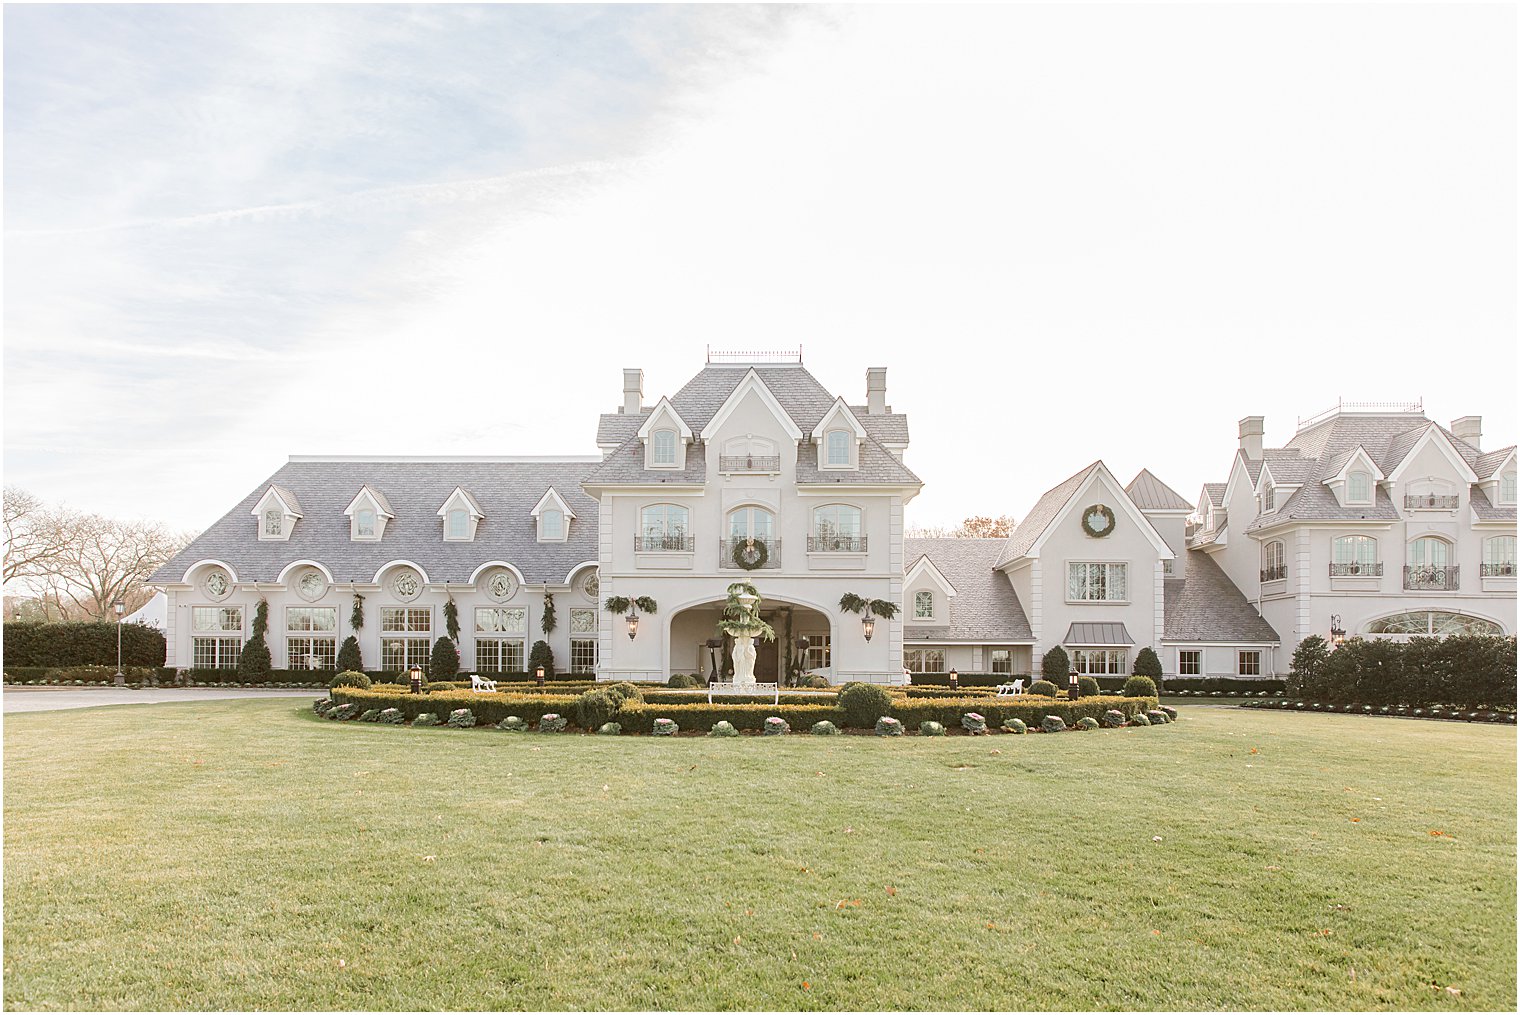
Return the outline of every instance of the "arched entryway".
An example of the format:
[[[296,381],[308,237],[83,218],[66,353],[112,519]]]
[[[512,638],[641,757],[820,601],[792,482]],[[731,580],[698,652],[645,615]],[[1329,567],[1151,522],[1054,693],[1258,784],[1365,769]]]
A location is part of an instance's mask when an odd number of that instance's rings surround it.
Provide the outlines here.
[[[756,641],[756,680],[763,682],[799,680],[814,672],[832,679],[835,629],[832,618],[822,610],[808,605],[766,596],[761,609],[762,618],[776,630],[776,641]],[[665,631],[669,671],[673,673],[691,673],[708,680],[717,666],[719,672],[732,672],[732,642],[717,630],[725,598],[718,598],[681,607],[671,613]],[[710,646],[708,642],[722,640],[721,646]]]

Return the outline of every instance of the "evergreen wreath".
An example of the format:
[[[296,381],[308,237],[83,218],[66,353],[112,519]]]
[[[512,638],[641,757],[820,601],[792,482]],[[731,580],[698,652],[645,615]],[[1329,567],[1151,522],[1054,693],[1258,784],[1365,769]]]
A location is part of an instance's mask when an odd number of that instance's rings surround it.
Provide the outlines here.
[[[1085,534],[1094,538],[1101,538],[1107,536],[1113,532],[1116,520],[1114,513],[1110,508],[1102,504],[1095,504],[1083,510],[1081,518],[1081,526]],[[1102,516],[1106,521],[1106,526],[1100,530],[1093,529],[1089,517],[1095,514]]]
[[[745,570],[753,570],[763,567],[768,560],[768,548],[764,540],[754,539],[747,539],[741,542],[736,541],[731,556],[734,564]]]
[[[557,625],[553,595],[546,590],[544,594],[544,607],[541,625],[543,633],[548,634],[552,632]]]

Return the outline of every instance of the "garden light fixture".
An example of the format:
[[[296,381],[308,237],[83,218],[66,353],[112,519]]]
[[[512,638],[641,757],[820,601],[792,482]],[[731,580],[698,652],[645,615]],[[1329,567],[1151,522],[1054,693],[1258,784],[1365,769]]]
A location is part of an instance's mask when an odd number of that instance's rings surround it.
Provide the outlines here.
[[[545,667],[540,663],[536,668],[535,673],[536,684],[541,687],[545,685]]]
[[[862,621],[864,637],[867,642],[871,640],[874,634],[875,626],[875,619],[873,615],[868,614],[863,617]]]
[[[122,663],[122,654],[121,627],[125,604],[123,600],[117,599],[112,604],[117,620],[117,668],[114,678],[115,686],[125,686],[125,678]]]
[[[409,678],[410,690],[412,694],[422,694],[422,679],[423,673],[422,669],[419,665],[413,664],[408,671]]]
[[[949,687],[953,690],[958,689],[958,669],[952,668],[949,672]]]
[[[630,606],[629,612],[626,618],[627,632],[630,640],[635,639],[638,631],[639,619],[636,606]]]

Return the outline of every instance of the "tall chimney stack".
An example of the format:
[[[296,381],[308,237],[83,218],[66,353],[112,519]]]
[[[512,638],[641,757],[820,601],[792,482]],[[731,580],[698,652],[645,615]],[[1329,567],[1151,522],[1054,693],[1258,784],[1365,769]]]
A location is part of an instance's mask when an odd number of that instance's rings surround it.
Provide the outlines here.
[[[1258,460],[1262,458],[1263,451],[1264,421],[1264,416],[1249,416],[1239,420],[1239,447],[1249,458]]]
[[[643,408],[643,371],[639,368],[627,368],[622,371],[624,376],[623,389],[623,404],[620,411],[625,414],[637,415],[641,413]]]
[[[868,414],[875,415],[888,413],[888,409],[886,401],[886,377],[887,367],[873,367],[867,369],[867,408]]]
[[[1453,434],[1476,449],[1480,450],[1482,416],[1465,416],[1451,422],[1450,429]]]

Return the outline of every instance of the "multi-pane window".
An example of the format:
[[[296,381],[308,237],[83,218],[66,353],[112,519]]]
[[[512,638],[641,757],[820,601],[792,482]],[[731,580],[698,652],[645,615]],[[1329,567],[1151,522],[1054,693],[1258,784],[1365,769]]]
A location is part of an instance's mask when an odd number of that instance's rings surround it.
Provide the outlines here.
[[[828,668],[831,664],[831,636],[827,634],[805,635],[806,643],[804,667],[809,670]]]
[[[396,672],[410,669],[414,665],[428,669],[431,644],[431,609],[426,607],[381,607],[381,669]]]
[[[1071,649],[1071,662],[1075,673],[1085,675],[1121,675],[1127,672],[1127,649]]]
[[[1515,575],[1516,555],[1516,536],[1496,536],[1485,540],[1482,574],[1486,577],[1510,577]]]
[[[336,655],[337,610],[333,607],[286,607],[286,637],[287,669],[336,669]]]
[[[1447,566],[1449,558],[1450,545],[1446,540],[1435,537],[1423,537],[1409,542],[1408,564],[1415,567],[1425,567],[1434,568]]]
[[[242,644],[242,607],[201,607],[192,607],[192,664],[195,668],[212,669],[233,669],[238,665]]]
[[[263,516],[263,533],[267,536],[278,536],[283,534],[283,513],[277,508],[265,509]]]
[[[654,504],[643,507],[641,513],[640,536],[638,546],[641,550],[650,551],[691,549],[687,541],[689,532],[689,512],[686,507],[673,504]]]
[[[751,538],[759,540],[770,541],[775,527],[773,514],[768,510],[758,507],[743,507],[730,513],[730,534],[732,538],[741,540]]]
[[[1189,676],[1201,675],[1201,650],[1194,649],[1192,650],[1180,650],[1178,656],[1178,675]]]
[[[944,650],[930,648],[904,649],[904,665],[911,673],[939,673],[946,672]]]
[[[355,524],[354,535],[359,538],[373,538],[375,534],[375,512],[369,508],[360,508],[355,513]]]
[[[1501,475],[1499,487],[1499,498],[1501,503],[1508,504],[1514,504],[1517,498],[1517,473],[1509,470]]]
[[[468,512],[462,508],[454,508],[449,511],[447,516],[448,530],[448,538],[453,539],[468,539]]]
[[[676,431],[667,429],[662,429],[654,432],[651,439],[651,464],[658,466],[674,466],[676,462]]]
[[[545,508],[540,515],[540,539],[545,540],[560,540],[564,538],[564,513],[556,508]]]
[[[1351,472],[1347,482],[1347,498],[1350,503],[1366,503],[1372,500],[1371,486],[1371,477],[1367,472]]]
[[[523,607],[484,607],[475,609],[475,626],[476,668],[485,672],[522,672],[524,667],[524,639],[527,623],[527,610]]]
[[[1377,562],[1377,542],[1373,537],[1357,535],[1336,537],[1333,544],[1334,563],[1346,565],[1369,565]]]
[[[820,550],[857,550],[863,548],[859,541],[862,534],[862,510],[854,505],[832,504],[819,507],[814,510],[814,524],[815,546]]]
[[[1286,576],[1285,559],[1285,547],[1283,542],[1279,540],[1272,540],[1263,545],[1262,552],[1262,566],[1261,581],[1268,581],[1280,580]]]
[[[831,466],[848,466],[851,458],[850,454],[853,435],[847,430],[835,429],[828,432],[826,440],[827,454],[826,463]]]
[[[1238,676],[1261,676],[1261,652],[1257,650],[1239,650],[1238,655]]]
[[[914,593],[914,617],[918,620],[932,620],[935,616],[935,600],[934,593],[929,590],[920,590]]]
[[[1073,601],[1127,601],[1127,567],[1126,563],[1074,562],[1068,564],[1068,580],[1067,599]]]
[[[570,644],[570,654],[571,672],[579,674],[594,673],[598,663],[598,640],[592,639],[572,638]]]
[[[1010,649],[1004,648],[992,648],[990,652],[990,672],[998,674],[1012,674],[1011,658],[1012,654]]]

